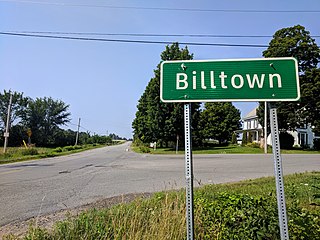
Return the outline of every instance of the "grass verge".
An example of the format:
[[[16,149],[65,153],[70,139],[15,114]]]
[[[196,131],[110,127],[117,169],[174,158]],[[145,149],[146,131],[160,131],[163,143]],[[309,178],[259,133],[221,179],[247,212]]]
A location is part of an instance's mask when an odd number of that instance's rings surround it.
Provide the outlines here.
[[[92,149],[108,146],[104,144],[87,144],[85,145],[69,146],[53,148],[48,148],[34,147],[30,148],[20,147],[9,147],[6,153],[3,153],[3,148],[0,148],[0,164],[4,164],[29,160],[39,159],[43,158],[60,156],[67,155],[84,151]],[[120,144],[124,141],[113,141],[112,145]]]
[[[94,209],[83,212],[74,218],[70,217],[64,221],[58,222],[52,230],[31,227],[24,239],[156,239],[185,239],[186,234],[185,215],[185,191],[159,192],[148,199],[138,199],[128,204],[120,204],[107,209],[99,210]],[[195,239],[280,239],[278,223],[276,196],[274,178],[262,178],[255,180],[244,181],[237,183],[213,185],[209,185],[196,189],[194,201],[195,211],[194,217],[195,225]],[[289,231],[290,239],[320,239],[320,172],[312,172],[285,176],[285,185]],[[19,239],[13,235],[7,235],[4,239]]]
[[[217,146],[205,148],[193,148],[193,154],[263,154],[264,150],[260,148],[251,147],[247,146],[233,145],[229,145],[227,146]],[[171,148],[158,148],[155,150],[152,148],[137,146],[132,146],[133,151],[139,153],[162,154],[176,154],[176,150]],[[283,154],[320,154],[320,151],[307,150],[299,149],[293,149],[291,150],[281,150],[282,155]],[[180,147],[178,153],[179,154],[184,154],[184,149]],[[268,153],[272,153],[272,148],[268,148]]]

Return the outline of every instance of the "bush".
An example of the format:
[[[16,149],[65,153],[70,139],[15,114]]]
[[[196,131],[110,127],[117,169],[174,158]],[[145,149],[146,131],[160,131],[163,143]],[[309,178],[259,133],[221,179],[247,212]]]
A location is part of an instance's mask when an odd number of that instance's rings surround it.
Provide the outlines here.
[[[59,152],[63,152],[63,149],[60,147],[56,148],[52,151],[59,153]]]
[[[236,239],[279,239],[278,213],[275,199],[271,197],[267,198],[252,196],[245,194],[218,193],[211,199],[205,198],[200,196],[195,198],[195,209],[199,215],[198,223],[201,227],[196,230],[201,232],[201,239],[219,239],[223,240]],[[291,207],[287,208],[289,234],[291,239],[320,239],[320,224],[319,211],[309,211],[299,206],[297,202]]]
[[[231,144],[237,144],[237,136],[235,132],[233,132],[232,137]]]
[[[320,239],[320,223],[319,212],[311,212],[305,209],[298,206],[297,201],[292,207],[288,209],[289,214],[289,218],[288,225],[290,236],[293,239]]]
[[[38,155],[38,150],[35,148],[29,148],[27,149],[23,149],[21,153],[21,154],[25,156],[28,155]]]
[[[315,138],[313,141],[314,147],[313,145],[314,150],[318,150],[319,152],[320,148],[320,138]]]
[[[244,146],[248,143],[247,138],[247,133],[248,132],[244,131],[242,137],[242,146]]]
[[[290,133],[286,132],[280,132],[279,136],[280,142],[280,148],[283,149],[292,149],[294,142],[294,138]]]
[[[139,148],[142,153],[150,153],[150,148],[145,146],[140,146]]]
[[[260,148],[260,144],[256,142],[250,142],[252,143],[248,143],[246,146],[254,148]]]
[[[197,210],[200,211],[200,220],[203,233],[202,239],[264,239],[277,239],[279,235],[277,208],[274,201],[260,197],[253,197],[248,195],[236,194],[220,193],[213,199],[209,200],[209,199],[200,197],[195,199],[195,205]]]
[[[74,147],[73,145],[73,150],[81,149],[84,148],[80,145],[75,145]]]

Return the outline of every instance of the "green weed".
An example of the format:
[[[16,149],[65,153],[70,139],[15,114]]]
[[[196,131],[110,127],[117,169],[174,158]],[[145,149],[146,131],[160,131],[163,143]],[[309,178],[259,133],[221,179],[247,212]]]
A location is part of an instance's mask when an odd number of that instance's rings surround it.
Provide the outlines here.
[[[138,199],[128,204],[120,204],[107,209],[99,210],[93,209],[82,213],[76,218],[70,217],[64,221],[56,223],[54,230],[49,230],[31,227],[24,239],[133,239],[186,239],[185,196],[185,191],[155,193],[150,199]],[[194,207],[195,239],[217,239],[221,240],[228,239],[280,239],[279,231],[274,178],[263,178],[255,180],[243,181],[238,183],[228,184],[208,185],[195,190]],[[289,232],[290,239],[307,239],[320,240],[320,207],[316,204],[320,193],[319,183],[320,175],[319,171],[311,173],[297,174],[285,176],[285,186]],[[19,239],[11,235],[4,239]]]

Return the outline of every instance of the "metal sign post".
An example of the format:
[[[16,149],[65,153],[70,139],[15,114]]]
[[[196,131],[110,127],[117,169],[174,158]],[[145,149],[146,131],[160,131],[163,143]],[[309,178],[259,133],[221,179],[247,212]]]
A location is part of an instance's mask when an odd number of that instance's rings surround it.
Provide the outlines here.
[[[162,62],[160,68],[160,98],[162,102],[168,103],[181,102],[185,103],[184,108],[185,138],[185,159],[186,185],[186,195],[187,239],[190,240],[194,238],[193,200],[193,180],[192,157],[191,134],[191,126],[190,122],[191,118],[191,102],[210,102],[261,101],[273,102],[286,101],[297,101],[300,97],[300,89],[297,60],[293,58],[264,58],[260,59],[199,60],[189,60],[167,61]],[[288,231],[285,200],[279,137],[276,108],[270,108],[270,115],[271,131],[272,135],[277,194],[279,220],[281,240],[289,240]]]
[[[185,135],[185,164],[186,186],[186,213],[187,235],[187,240],[193,240],[194,238],[194,229],[193,206],[193,172],[192,155],[192,151],[191,128],[191,105],[191,103],[184,104],[184,113]]]
[[[279,222],[280,230],[281,240],[289,240],[288,229],[285,198],[284,190],[284,186],[282,166],[282,161],[280,153],[280,144],[278,127],[277,114],[276,108],[270,104],[270,122],[272,138],[272,148],[274,160],[274,167],[276,182],[277,197],[278,211]]]

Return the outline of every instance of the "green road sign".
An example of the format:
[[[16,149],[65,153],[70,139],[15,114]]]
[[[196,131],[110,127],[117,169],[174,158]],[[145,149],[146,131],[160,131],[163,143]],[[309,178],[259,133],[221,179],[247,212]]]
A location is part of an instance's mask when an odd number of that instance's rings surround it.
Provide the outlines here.
[[[164,61],[161,65],[160,92],[160,97],[163,102],[203,102],[226,101],[297,101],[300,97],[300,92],[297,61],[293,58],[263,58],[259,59],[242,59],[220,60],[194,60]]]

